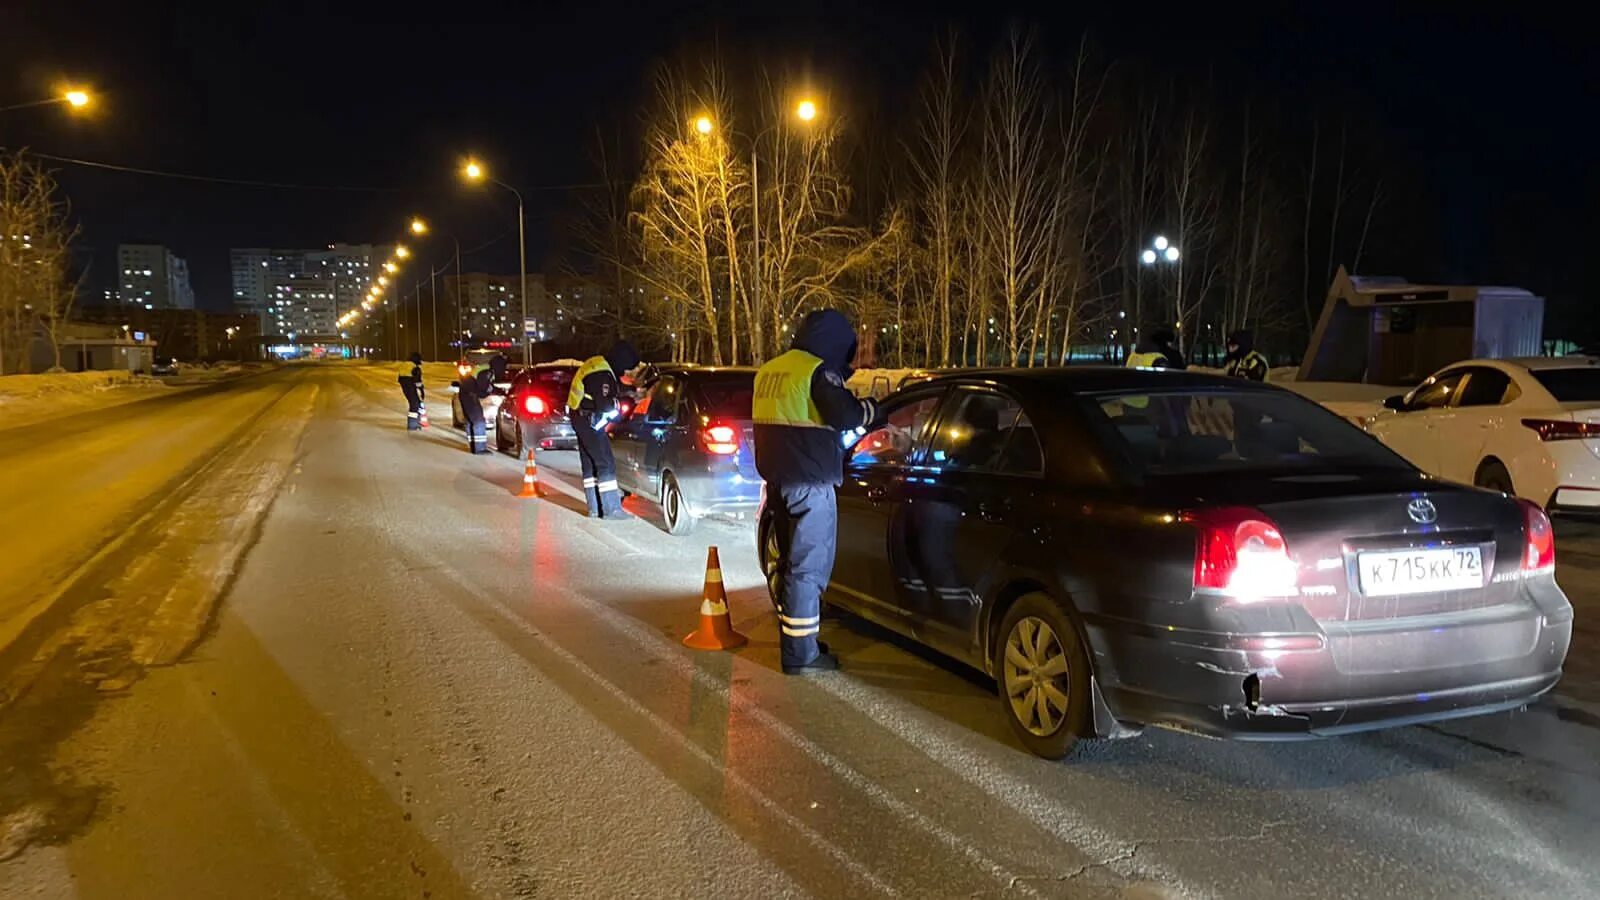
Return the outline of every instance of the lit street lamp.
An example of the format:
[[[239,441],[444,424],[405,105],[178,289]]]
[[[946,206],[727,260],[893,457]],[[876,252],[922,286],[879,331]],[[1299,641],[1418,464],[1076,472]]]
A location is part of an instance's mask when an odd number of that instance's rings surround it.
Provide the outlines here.
[[[413,234],[422,235],[427,233],[429,229],[426,223],[421,218],[413,218],[410,223],[410,229]]]
[[[526,277],[527,272],[524,201],[522,195],[514,188],[503,182],[488,176],[483,166],[474,160],[469,160],[462,169],[463,176],[468,180],[474,182],[487,180],[512,193],[517,200],[518,210],[519,256],[519,278],[521,302],[521,321],[518,328],[521,333],[525,364],[532,364],[531,341],[527,326],[528,318],[528,297]],[[709,133],[712,127],[710,117],[702,116],[697,124],[702,134]]]
[[[93,96],[86,90],[79,88],[68,88],[52,97],[4,106],[0,106],[0,112],[51,105],[64,104],[74,109],[82,109],[87,107],[93,102]]]

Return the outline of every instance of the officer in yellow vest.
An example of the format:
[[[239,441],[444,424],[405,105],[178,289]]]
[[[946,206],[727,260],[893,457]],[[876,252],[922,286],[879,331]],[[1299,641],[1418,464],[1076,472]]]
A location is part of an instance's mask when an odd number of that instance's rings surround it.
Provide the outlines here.
[[[1174,332],[1164,327],[1158,327],[1148,331],[1136,346],[1134,352],[1129,354],[1126,363],[1127,367],[1143,368],[1186,369],[1186,364],[1181,352],[1177,347]]]
[[[604,428],[617,417],[621,375],[640,365],[639,355],[630,342],[619,341],[605,354],[592,357],[582,363],[573,378],[567,401],[569,417],[578,442],[582,475],[589,516],[610,519],[633,518],[622,508],[611,444]]]
[[[858,342],[849,321],[835,309],[808,313],[793,338],[792,349],[761,366],[756,378],[753,403],[755,463],[765,482],[766,509],[778,539],[780,648],[783,672],[793,675],[838,669],[838,661],[818,639],[821,598],[831,576],[837,541],[836,488],[842,481],[845,443],[871,424],[877,413],[872,400],[858,400],[845,386]]]
[[[1246,329],[1229,334],[1225,362],[1225,374],[1231,377],[1236,377],[1256,381],[1266,381],[1269,365],[1265,356],[1253,348],[1253,335]]]
[[[397,379],[408,405],[407,431],[421,430],[420,420],[423,400],[421,357],[420,353],[412,353],[409,363],[401,364]]]

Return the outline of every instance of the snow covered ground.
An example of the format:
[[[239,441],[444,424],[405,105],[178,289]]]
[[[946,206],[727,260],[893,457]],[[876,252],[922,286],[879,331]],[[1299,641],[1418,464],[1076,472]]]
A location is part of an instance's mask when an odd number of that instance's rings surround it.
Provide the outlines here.
[[[68,415],[106,410],[125,404],[162,396],[174,391],[261,372],[271,368],[271,363],[223,364],[209,367],[181,366],[178,375],[165,377],[137,375],[124,371],[37,374],[0,376],[0,430],[38,423]]]

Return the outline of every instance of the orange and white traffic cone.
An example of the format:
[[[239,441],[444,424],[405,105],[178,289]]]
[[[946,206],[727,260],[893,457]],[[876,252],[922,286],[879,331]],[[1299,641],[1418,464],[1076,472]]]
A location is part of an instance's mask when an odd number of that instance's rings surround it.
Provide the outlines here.
[[[713,546],[709,548],[698,630],[685,637],[684,644],[692,648],[706,650],[734,649],[746,645],[749,639],[734,631],[729,614],[717,548]]]
[[[429,429],[429,423],[425,403],[419,403],[419,423],[421,429]]]
[[[521,498],[537,498],[542,496],[542,489],[538,481],[537,466],[534,448],[528,448],[522,490],[517,496]]]

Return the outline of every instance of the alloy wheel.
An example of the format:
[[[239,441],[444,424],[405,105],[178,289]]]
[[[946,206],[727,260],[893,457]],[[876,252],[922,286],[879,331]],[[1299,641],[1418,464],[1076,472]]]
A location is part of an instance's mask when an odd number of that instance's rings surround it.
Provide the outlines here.
[[[1016,720],[1031,734],[1047,738],[1056,733],[1065,721],[1070,699],[1071,684],[1068,657],[1059,637],[1049,624],[1037,617],[1028,616],[1019,620],[1007,638],[1004,655],[1003,676],[1004,689]]]

